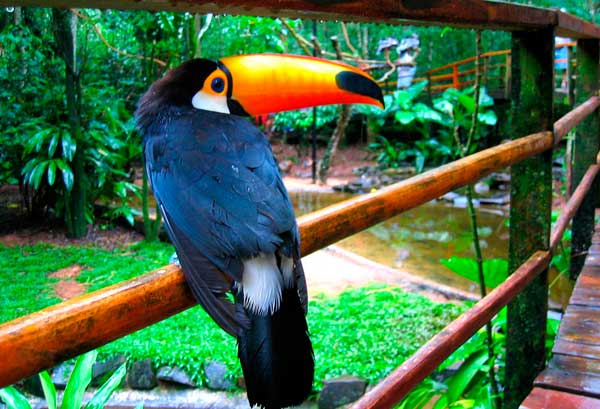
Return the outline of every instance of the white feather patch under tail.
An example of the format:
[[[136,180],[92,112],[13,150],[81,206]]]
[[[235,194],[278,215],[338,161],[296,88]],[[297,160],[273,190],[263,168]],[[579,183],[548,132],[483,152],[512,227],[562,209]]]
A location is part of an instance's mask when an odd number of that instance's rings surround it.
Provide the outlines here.
[[[272,313],[278,309],[281,301],[283,278],[281,273],[277,265],[276,259],[274,254],[261,254],[257,257],[243,261],[244,267],[242,283],[244,298],[244,306],[253,312],[262,315],[266,315]]]

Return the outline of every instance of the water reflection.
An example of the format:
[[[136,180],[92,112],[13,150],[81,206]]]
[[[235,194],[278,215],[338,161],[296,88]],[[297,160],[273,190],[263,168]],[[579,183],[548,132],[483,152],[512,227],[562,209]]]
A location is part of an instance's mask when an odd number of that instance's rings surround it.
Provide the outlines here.
[[[473,257],[471,229],[467,209],[457,208],[443,202],[430,202],[395,217],[337,243],[341,247],[382,264],[448,285],[478,294],[478,288],[476,284],[453,273],[438,261],[442,258],[447,258],[452,256]],[[484,259],[507,258],[509,233],[506,221],[508,217],[508,209],[501,207],[487,206],[477,209],[481,245]],[[291,196],[297,216],[305,214],[351,197],[349,194],[304,192],[293,192]],[[570,290],[567,280],[560,280],[552,290],[551,298],[562,305]],[[551,281],[556,274],[551,272]]]

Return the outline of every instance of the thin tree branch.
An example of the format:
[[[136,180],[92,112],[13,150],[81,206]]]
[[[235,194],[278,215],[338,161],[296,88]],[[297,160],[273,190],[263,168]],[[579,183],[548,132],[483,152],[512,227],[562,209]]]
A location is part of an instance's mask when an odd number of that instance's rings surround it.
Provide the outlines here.
[[[346,24],[344,22],[340,22],[341,27],[345,42],[348,48],[354,56],[358,54],[357,50],[352,44],[349,38],[349,36]]]
[[[159,59],[155,58],[149,58],[142,55],[132,54],[126,52],[116,48],[109,43],[102,34],[100,29],[95,23],[91,22],[90,18],[80,13],[74,9],[70,9],[71,13],[75,14],[75,15],[91,24],[97,34],[99,38],[108,48],[117,53],[124,56],[141,60],[147,60],[152,61],[161,66],[166,67],[167,63]]]
[[[296,32],[289,24],[285,19],[281,19],[279,20],[283,23],[282,24],[289,32],[292,35],[299,45],[307,55],[312,55],[312,53],[309,48],[313,45],[305,39]]]

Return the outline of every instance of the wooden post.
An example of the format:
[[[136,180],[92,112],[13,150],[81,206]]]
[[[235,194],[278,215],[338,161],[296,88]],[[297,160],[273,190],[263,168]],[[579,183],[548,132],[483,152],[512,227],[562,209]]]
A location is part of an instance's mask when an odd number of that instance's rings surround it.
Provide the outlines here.
[[[455,62],[452,67],[452,87],[458,89],[459,85],[458,68],[458,66]]]
[[[512,59],[511,54],[506,54],[505,61],[504,84],[504,95],[506,99],[510,99],[511,88],[512,88],[511,84],[512,66]]]
[[[554,30],[550,28],[531,32],[514,32],[512,38],[512,134],[517,135],[528,132],[553,129],[554,57]],[[533,380],[544,367],[548,285],[546,268],[508,307],[508,318],[506,348],[506,366],[505,409],[518,408],[531,389]],[[548,249],[551,223],[552,177],[551,171],[552,151],[549,150],[511,167],[511,194],[509,260],[509,271],[513,272],[536,251]]]
[[[575,189],[590,165],[596,162],[596,156],[598,152],[600,132],[598,112],[591,114],[577,126],[571,154],[571,190]],[[572,223],[572,238],[570,272],[570,278],[576,279],[583,266],[591,240],[594,228],[594,200],[598,188],[593,187],[576,214]],[[577,77],[575,95],[577,105],[583,103],[598,90],[599,72],[599,41],[595,39],[586,39],[577,41]]]

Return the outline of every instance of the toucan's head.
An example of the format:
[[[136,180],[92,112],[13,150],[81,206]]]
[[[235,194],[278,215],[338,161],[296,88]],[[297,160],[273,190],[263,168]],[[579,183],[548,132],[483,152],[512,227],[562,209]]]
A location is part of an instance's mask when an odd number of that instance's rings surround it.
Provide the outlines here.
[[[144,121],[168,106],[186,107],[232,114],[253,116],[320,105],[337,104],[364,103],[383,107],[383,96],[380,88],[370,76],[357,68],[341,63],[310,57],[279,54],[257,54],[226,57],[217,62],[204,59],[195,59],[184,62],[178,67],[167,72],[165,76],[154,83],[140,101],[137,114],[142,126]]]

